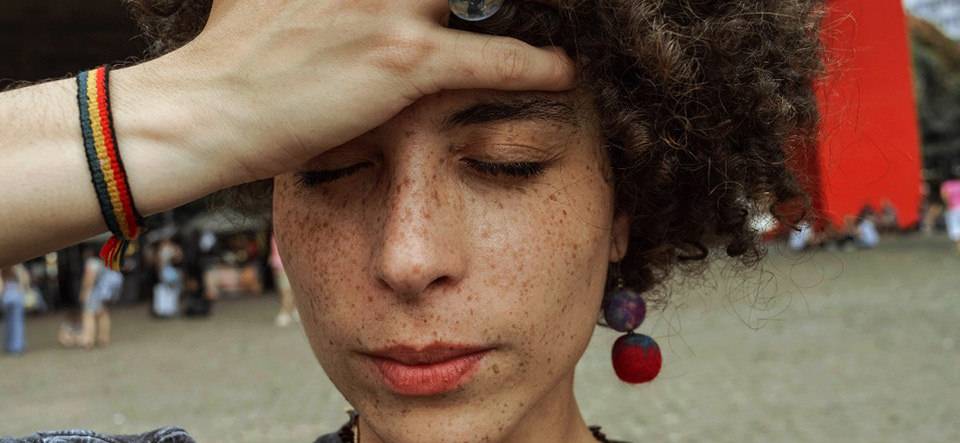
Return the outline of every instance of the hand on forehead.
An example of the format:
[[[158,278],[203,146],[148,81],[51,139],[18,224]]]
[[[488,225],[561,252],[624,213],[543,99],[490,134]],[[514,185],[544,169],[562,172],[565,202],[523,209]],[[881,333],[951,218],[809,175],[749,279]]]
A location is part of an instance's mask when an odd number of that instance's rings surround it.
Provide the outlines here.
[[[230,103],[239,117],[228,120],[234,122],[258,122],[213,131],[224,139],[204,143],[203,149],[218,157],[222,151],[231,153],[227,163],[241,164],[225,183],[240,183],[271,177],[288,171],[331,148],[343,144],[389,120],[422,97],[448,90],[492,89],[514,91],[564,91],[577,85],[574,65],[561,48],[528,44],[521,39],[477,33],[441,26],[451,15],[450,0],[286,0],[279,6],[268,0],[215,0],[202,32],[170,57],[177,69],[203,67],[198,75],[208,79],[197,94],[204,97],[202,103]],[[530,0],[504,0],[503,5],[531,5]],[[468,8],[478,8],[476,1],[468,2]],[[226,41],[234,50],[224,50]],[[236,87],[238,79],[242,79],[242,87]],[[539,3],[560,3],[552,0]]]

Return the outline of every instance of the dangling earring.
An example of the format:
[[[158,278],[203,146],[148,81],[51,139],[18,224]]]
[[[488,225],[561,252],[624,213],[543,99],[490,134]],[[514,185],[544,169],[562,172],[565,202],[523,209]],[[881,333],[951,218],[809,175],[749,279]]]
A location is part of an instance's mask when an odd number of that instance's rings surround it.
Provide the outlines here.
[[[613,329],[627,334],[617,339],[612,350],[613,367],[618,377],[625,382],[635,384],[649,382],[657,376],[661,368],[662,362],[662,356],[658,345],[651,337],[633,332],[644,320],[646,313],[646,305],[640,294],[632,290],[624,288],[623,279],[615,269],[617,281],[617,288],[605,297],[603,308],[605,321]]]

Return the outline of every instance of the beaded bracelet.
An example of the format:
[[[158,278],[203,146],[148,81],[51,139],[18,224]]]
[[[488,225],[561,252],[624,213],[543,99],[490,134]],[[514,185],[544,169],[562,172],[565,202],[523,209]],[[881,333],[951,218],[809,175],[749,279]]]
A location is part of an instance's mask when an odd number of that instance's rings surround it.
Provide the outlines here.
[[[77,96],[80,115],[81,130],[85,148],[86,156],[102,214],[107,226],[113,235],[100,251],[100,256],[109,268],[119,270],[123,267],[127,249],[131,240],[137,238],[144,224],[143,219],[137,210],[130,191],[124,168],[117,146],[110,107],[108,66],[104,65],[98,68],[80,73],[77,77],[78,92]]]

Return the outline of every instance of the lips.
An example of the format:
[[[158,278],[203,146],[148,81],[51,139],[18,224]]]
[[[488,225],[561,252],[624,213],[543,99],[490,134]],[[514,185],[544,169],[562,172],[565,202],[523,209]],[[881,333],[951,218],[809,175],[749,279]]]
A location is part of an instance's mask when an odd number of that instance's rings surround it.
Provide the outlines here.
[[[490,352],[489,348],[441,343],[437,343],[423,348],[416,348],[408,346],[397,346],[374,351],[367,355],[388,388],[401,395],[422,396],[439,394],[455,390],[470,380],[484,358]]]

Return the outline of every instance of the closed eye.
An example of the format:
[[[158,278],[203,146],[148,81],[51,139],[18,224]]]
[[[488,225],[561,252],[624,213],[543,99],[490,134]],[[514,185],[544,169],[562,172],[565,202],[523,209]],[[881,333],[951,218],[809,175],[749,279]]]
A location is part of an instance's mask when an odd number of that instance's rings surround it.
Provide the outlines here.
[[[483,162],[471,159],[462,159],[467,166],[484,175],[494,177],[527,178],[531,178],[543,174],[546,169],[546,163],[540,162],[519,162],[491,163]]]
[[[543,174],[548,166],[543,162],[517,162],[495,163],[483,162],[471,159],[463,159],[466,165],[480,174],[492,177],[503,177],[523,179],[535,177]],[[297,172],[297,185],[302,188],[315,187],[345,178],[374,164],[365,162],[342,168],[330,170],[314,170]]]
[[[297,185],[302,188],[314,187],[329,183],[349,176],[365,168],[373,166],[373,163],[365,162],[342,168],[330,170],[314,170],[297,172]]]

